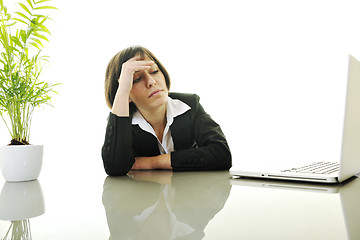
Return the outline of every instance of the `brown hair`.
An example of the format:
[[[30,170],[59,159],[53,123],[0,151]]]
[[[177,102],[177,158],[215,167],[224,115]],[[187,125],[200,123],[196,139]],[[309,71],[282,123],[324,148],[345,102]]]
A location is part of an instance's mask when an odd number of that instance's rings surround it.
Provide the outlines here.
[[[118,87],[118,80],[120,76],[122,68],[122,64],[138,54],[142,56],[148,56],[151,60],[155,62],[159,68],[159,70],[163,73],[168,91],[170,88],[170,78],[167,71],[157,58],[147,49],[141,46],[131,46],[121,51],[114,56],[110,61],[108,65],[106,70],[105,83],[105,96],[107,105],[111,109],[113,104]],[[133,103],[130,103],[130,111],[134,109]]]

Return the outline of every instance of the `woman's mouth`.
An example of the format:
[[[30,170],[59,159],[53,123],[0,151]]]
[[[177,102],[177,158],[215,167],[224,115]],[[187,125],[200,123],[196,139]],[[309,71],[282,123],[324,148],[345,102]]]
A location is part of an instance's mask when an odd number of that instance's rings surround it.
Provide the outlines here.
[[[148,98],[150,98],[155,95],[161,92],[163,90],[156,90],[154,91],[150,94]]]

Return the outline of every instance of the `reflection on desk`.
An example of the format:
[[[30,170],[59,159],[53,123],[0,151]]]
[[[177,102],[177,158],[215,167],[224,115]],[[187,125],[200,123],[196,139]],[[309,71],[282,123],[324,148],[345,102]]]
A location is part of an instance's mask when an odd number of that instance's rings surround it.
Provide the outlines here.
[[[11,221],[10,227],[5,235],[0,239],[8,239],[31,240],[30,219],[41,215],[45,212],[44,201],[43,195],[40,184],[38,180],[34,181],[22,182],[8,182],[4,183],[0,196],[0,220]]]
[[[204,235],[204,230],[209,221],[222,209],[229,195],[231,188],[229,181],[230,175],[224,172],[178,173],[173,174],[171,171],[132,171],[129,176],[119,177],[107,177],[104,183],[103,200],[110,232],[110,239],[164,239],[168,240],[173,239],[203,239]]]
[[[9,240],[13,235],[21,239],[48,240],[65,240],[80,239],[93,240],[112,239],[154,239],[159,240],[182,239],[227,240],[231,239],[268,240],[360,240],[360,207],[360,179],[356,178],[344,185],[302,184],[294,182],[238,179],[232,179],[227,171],[201,172],[141,171],[135,171],[124,177],[109,177],[92,172],[81,177],[69,175],[67,179],[53,178],[41,178],[41,188],[39,181],[19,183],[4,183],[0,196],[0,239]],[[45,214],[42,190],[44,190],[47,208]]]
[[[356,240],[360,239],[360,210],[359,206],[360,200],[360,179],[356,178],[342,185],[310,184],[294,182],[248,179],[233,179],[231,182],[233,186],[230,198],[236,200],[236,206],[232,206],[231,201],[227,207],[234,209],[238,217],[236,221],[236,226],[241,226],[240,230],[232,230],[231,235],[240,237],[239,239],[312,239]],[[225,213],[227,218],[236,217]],[[230,228],[235,225],[229,222]],[[223,236],[228,240],[227,235]]]

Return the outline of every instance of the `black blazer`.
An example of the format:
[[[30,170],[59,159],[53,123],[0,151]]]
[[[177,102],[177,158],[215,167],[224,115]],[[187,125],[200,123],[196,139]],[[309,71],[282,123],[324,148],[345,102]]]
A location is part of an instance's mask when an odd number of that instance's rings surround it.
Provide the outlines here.
[[[174,99],[179,99],[191,107],[187,112],[174,118],[174,121],[170,127],[175,151],[171,153],[171,165],[174,171],[216,170],[228,170],[231,166],[231,153],[225,137],[220,127],[204,110],[199,101],[199,96],[192,94],[170,93],[170,97]],[[128,117],[119,117],[110,113],[106,130],[105,140],[102,149],[102,156],[105,170],[108,175],[113,176],[126,175],[134,163],[135,157],[140,156],[148,157],[160,155],[156,138],[151,134],[142,130],[138,125],[132,125],[132,116]]]

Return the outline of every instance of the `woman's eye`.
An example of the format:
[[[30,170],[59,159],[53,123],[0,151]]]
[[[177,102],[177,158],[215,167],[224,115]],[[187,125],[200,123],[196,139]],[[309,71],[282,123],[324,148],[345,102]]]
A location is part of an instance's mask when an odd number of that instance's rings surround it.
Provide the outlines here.
[[[151,74],[155,74],[159,72],[159,70],[156,70],[151,73]]]
[[[135,84],[141,81],[142,78],[140,78],[142,77],[138,78],[134,80],[133,79],[133,84]]]

